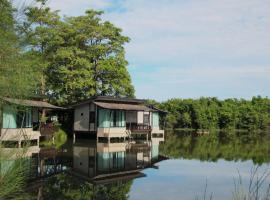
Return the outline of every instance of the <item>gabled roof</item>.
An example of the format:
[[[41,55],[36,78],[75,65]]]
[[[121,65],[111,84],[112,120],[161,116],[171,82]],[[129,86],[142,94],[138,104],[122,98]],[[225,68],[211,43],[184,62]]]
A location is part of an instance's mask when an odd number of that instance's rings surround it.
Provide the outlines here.
[[[80,102],[69,105],[66,107],[71,107],[71,108],[79,106],[85,104],[93,102],[104,102],[117,103],[134,104],[141,104],[145,102],[146,101],[141,99],[125,98],[121,97],[105,96],[95,96],[93,97],[88,99]]]
[[[46,102],[40,101],[31,100],[17,99],[10,98],[4,97],[0,98],[7,102],[13,104],[24,106],[31,107],[43,108],[52,109],[64,109],[66,108],[55,106]]]
[[[77,103],[66,106],[66,107],[71,108],[86,104],[93,103],[102,108],[109,109],[127,110],[134,111],[154,111],[166,114],[168,112],[159,109],[151,105],[146,105],[146,100],[141,99],[127,98],[120,97],[104,96],[95,96],[91,98]]]
[[[165,114],[169,113],[168,112],[164,110],[162,110],[152,105],[149,105],[149,109],[150,108],[154,111],[159,112]]]
[[[142,99],[127,98],[123,97],[104,96],[97,96],[93,99],[96,101],[102,101],[117,102],[135,103],[143,103],[146,101]]]
[[[102,108],[116,110],[120,110],[137,111],[152,111],[152,109],[144,105],[133,104],[121,103],[102,102],[95,102],[93,103]]]

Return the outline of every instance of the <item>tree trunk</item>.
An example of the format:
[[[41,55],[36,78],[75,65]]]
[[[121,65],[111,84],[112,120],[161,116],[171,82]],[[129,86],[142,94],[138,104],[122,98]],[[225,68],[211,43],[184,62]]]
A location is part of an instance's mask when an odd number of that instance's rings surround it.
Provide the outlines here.
[[[44,96],[45,96],[45,83],[46,85],[45,80],[44,74],[42,74],[41,79],[41,95]],[[40,117],[45,118],[46,116],[46,111],[43,107],[42,112],[42,116]],[[44,98],[43,101],[45,100]]]

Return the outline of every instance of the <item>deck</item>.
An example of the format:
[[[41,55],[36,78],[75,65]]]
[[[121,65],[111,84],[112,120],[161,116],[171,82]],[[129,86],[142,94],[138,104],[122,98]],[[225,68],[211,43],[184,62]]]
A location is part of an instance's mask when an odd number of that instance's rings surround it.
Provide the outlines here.
[[[131,124],[127,124],[127,130],[130,130],[132,132],[151,132],[152,130],[151,126],[147,124],[141,124],[133,123],[129,123]]]

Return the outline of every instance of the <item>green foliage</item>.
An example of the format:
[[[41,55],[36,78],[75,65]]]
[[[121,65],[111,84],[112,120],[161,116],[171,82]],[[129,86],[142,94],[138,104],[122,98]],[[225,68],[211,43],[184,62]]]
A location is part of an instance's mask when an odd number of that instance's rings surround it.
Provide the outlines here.
[[[216,161],[219,159],[232,160],[236,161],[241,160],[253,160],[253,162],[257,164],[268,163],[270,162],[270,138],[268,133],[264,133],[263,135],[259,135],[256,133],[249,132],[245,132],[241,133],[237,132],[233,134],[222,132],[218,132],[210,134],[211,135],[198,136],[192,131],[182,131],[176,132],[168,132],[164,144],[161,144],[160,148],[161,154],[174,158],[199,159],[205,161]]]
[[[41,195],[43,199],[53,199],[58,200],[62,199],[73,200],[83,200],[92,199],[93,195],[93,186],[90,184],[86,182],[81,181],[71,176],[64,174],[59,174],[48,179],[46,183],[42,189]]]
[[[11,153],[3,152],[3,150],[0,146],[0,199],[23,199],[27,196],[26,195],[23,190],[25,186],[27,178],[29,173],[28,168],[29,161],[27,158],[23,158],[23,154],[21,155],[15,155],[12,151]]]
[[[53,99],[59,103],[69,103],[88,98],[95,95],[109,95],[134,97],[134,89],[131,83],[131,79],[127,69],[127,62],[125,58],[124,44],[129,42],[129,38],[121,34],[122,30],[116,27],[108,21],[101,21],[102,11],[87,10],[84,16],[60,18],[57,12],[52,12],[48,7],[29,7],[26,13],[27,20],[20,29],[28,46],[29,53],[40,57],[44,78],[41,90],[49,92]]]
[[[6,96],[18,98],[26,98],[33,95],[35,93],[36,85],[36,76],[39,72],[35,66],[35,59],[31,56],[24,53],[21,47],[15,30],[16,22],[13,17],[16,11],[12,6],[11,2],[7,0],[0,0],[0,96]],[[27,169],[28,161],[23,155],[18,155],[14,152],[4,152],[5,149],[0,146],[0,199],[26,199],[26,196],[22,192],[27,180],[29,172]],[[4,103],[0,98],[0,111]],[[0,121],[2,116],[0,115]]]
[[[109,200],[127,200],[128,198],[128,194],[130,190],[132,183],[132,181],[128,181],[130,182],[118,184],[102,185],[98,186],[98,187],[95,193],[95,197],[98,199]]]
[[[53,199],[58,200],[62,199],[73,200],[86,200],[90,199],[111,200],[128,200],[128,194],[130,190],[132,183],[131,181],[127,182],[121,182],[111,183],[107,185],[95,185],[81,179],[76,178],[72,176],[65,174],[59,174],[48,179],[44,185],[39,192],[41,197],[44,199]]]
[[[66,143],[67,139],[67,135],[65,131],[63,129],[59,128],[58,128],[56,132],[53,133],[53,138],[55,139],[48,140],[41,142],[41,145],[48,147],[54,147],[58,149],[64,145]]]
[[[36,86],[36,80],[35,75],[39,73],[34,64],[35,59],[31,56],[23,53],[21,48],[20,48],[18,39],[15,30],[16,23],[13,18],[14,10],[9,0],[0,0],[0,57],[0,95],[24,98],[34,93]]]
[[[270,128],[270,100],[267,98],[263,98],[259,96],[257,97],[253,97],[252,101],[233,99],[219,100],[215,98],[203,98],[192,100],[194,99],[173,99],[157,104],[159,108],[163,109],[168,111],[169,113],[164,120],[165,120],[168,128],[182,128],[205,129],[224,129],[229,130],[234,129],[257,130],[261,129],[265,130]]]
[[[67,139],[67,134],[61,129],[60,129],[54,133],[54,139],[55,137],[54,141],[56,148],[60,148],[62,145],[66,143]]]

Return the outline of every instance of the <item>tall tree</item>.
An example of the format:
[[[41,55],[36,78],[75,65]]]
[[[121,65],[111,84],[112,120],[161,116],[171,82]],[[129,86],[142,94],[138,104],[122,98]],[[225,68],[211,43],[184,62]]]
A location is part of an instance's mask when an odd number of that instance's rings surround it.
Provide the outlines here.
[[[38,71],[35,67],[32,57],[24,53],[20,47],[17,35],[15,29],[16,22],[13,17],[15,10],[11,5],[10,1],[6,0],[0,0],[0,63],[0,96],[7,96],[21,98],[26,98],[33,95],[35,93],[36,83],[35,75]]]
[[[122,35],[121,30],[109,22],[100,20],[102,12],[91,10],[87,11],[84,16],[72,17],[65,17],[62,21],[57,12],[53,12],[48,8],[36,8],[29,8],[26,15],[27,19],[22,29],[30,44],[29,49],[33,54],[37,54],[42,58],[44,66],[44,73],[47,82],[45,90],[56,101],[61,104],[74,102],[88,98],[94,95],[103,95],[126,96],[130,97],[134,96],[134,89],[131,83],[131,79],[127,69],[127,62],[125,58],[124,44],[129,41],[129,38]]]
[[[13,17],[15,10],[9,0],[0,0],[0,129],[2,126],[2,107],[5,103],[1,97],[6,96],[14,98],[27,98],[35,93],[36,83],[35,78],[36,70],[32,61],[32,58],[30,59],[29,55],[25,55],[19,44],[18,38],[15,30],[16,22]],[[4,151],[0,143],[0,199],[27,199],[22,194],[27,178],[27,161],[22,154],[12,152],[8,153]],[[10,162],[11,157],[17,158],[11,165]]]
[[[26,19],[19,27],[19,31],[23,39],[22,38],[23,45],[24,45],[28,55],[35,57],[38,61],[37,65],[41,73],[39,78],[39,87],[38,94],[45,95],[48,91],[48,87],[46,83],[47,78],[46,75],[47,69],[49,65],[48,58],[48,53],[49,55],[48,49],[52,39],[55,38],[55,34],[54,29],[60,21],[60,17],[58,15],[57,11],[53,12],[45,6],[46,1],[41,1],[37,0],[37,2],[41,2],[39,7],[34,7],[30,6],[25,9],[25,13]]]

